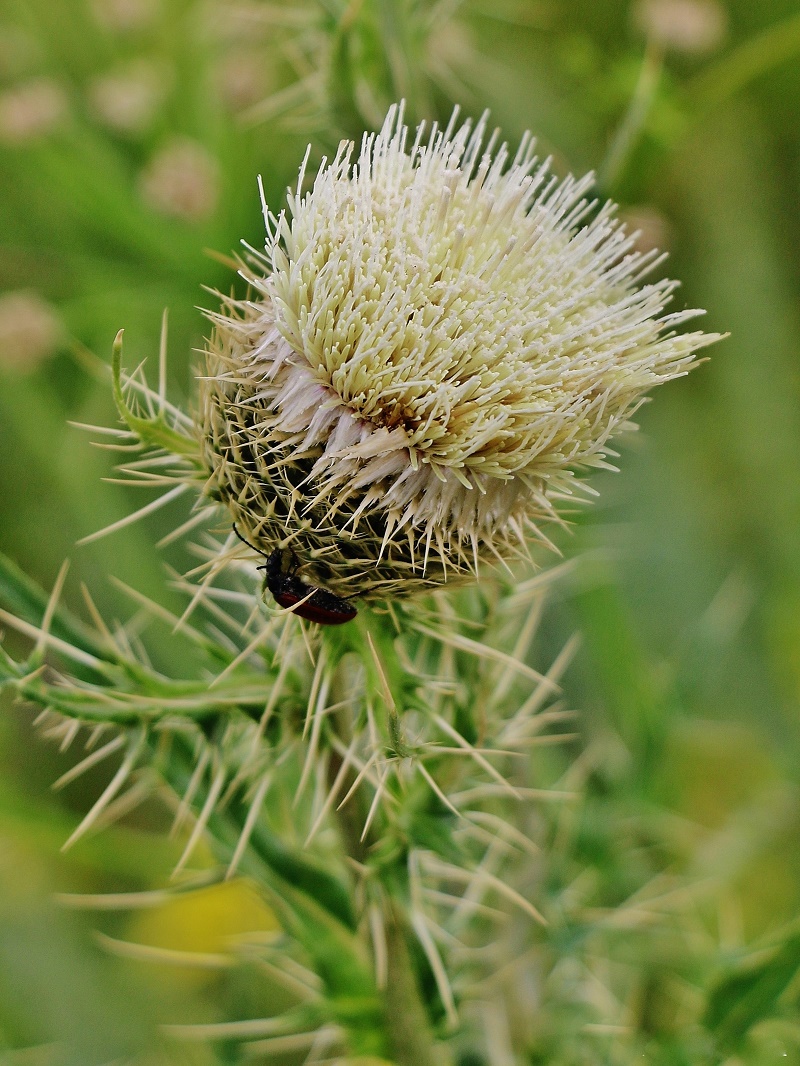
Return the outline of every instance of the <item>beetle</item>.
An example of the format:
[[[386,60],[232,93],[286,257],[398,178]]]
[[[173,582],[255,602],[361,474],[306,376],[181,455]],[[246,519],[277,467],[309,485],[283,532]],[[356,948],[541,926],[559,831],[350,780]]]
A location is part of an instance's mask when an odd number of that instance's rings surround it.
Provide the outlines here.
[[[277,548],[268,554],[258,548],[243,537],[234,523],[233,531],[240,540],[266,559],[266,563],[257,568],[265,572],[264,586],[269,590],[278,605],[283,608],[294,608],[294,613],[307,620],[323,625],[339,625],[350,621],[356,617],[357,611],[350,601],[321,588],[305,584],[297,574],[300,567],[300,560],[291,548]]]

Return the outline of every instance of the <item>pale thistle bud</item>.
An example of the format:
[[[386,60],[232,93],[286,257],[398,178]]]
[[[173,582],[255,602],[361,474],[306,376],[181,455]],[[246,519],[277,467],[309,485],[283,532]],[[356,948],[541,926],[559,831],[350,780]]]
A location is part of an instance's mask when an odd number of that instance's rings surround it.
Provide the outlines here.
[[[727,17],[725,9],[717,0],[640,0],[633,12],[635,22],[653,42],[661,47],[690,55],[702,55],[714,51],[724,40],[727,30]]]
[[[186,138],[173,138],[151,160],[140,176],[139,185],[143,200],[152,208],[162,214],[178,218],[188,222],[202,222],[214,213],[219,195],[219,168],[216,161],[201,144]]]
[[[215,323],[202,390],[202,426],[210,492],[227,504],[240,532],[266,554],[288,545],[312,580],[341,595],[374,598],[407,593],[477,574],[481,560],[511,559],[532,538],[545,539],[540,524],[554,518],[582,485],[575,475],[608,464],[612,438],[626,428],[649,388],[688,372],[696,352],[719,336],[673,329],[701,312],[664,313],[677,283],[665,279],[642,285],[643,276],[659,262],[658,252],[640,253],[609,203],[599,209],[585,198],[593,177],[557,179],[534,155],[527,135],[513,157],[494,134],[485,146],[486,120],[418,132],[410,145],[401,107],[392,107],[379,134],[365,136],[357,160],[351,143],[343,142],[332,162],[323,161],[310,192],[290,195],[287,210],[276,217],[265,208],[267,243],[245,272],[254,292],[249,300],[227,300]]]
[[[140,134],[149,128],[165,95],[169,82],[169,73],[153,62],[141,60],[126,66],[122,66],[95,79],[89,87],[89,102],[94,113],[103,124],[112,130],[126,134]]]
[[[0,295],[0,369],[25,372],[32,370],[55,353],[65,334],[64,324],[54,307],[35,291],[15,290]]]
[[[51,78],[40,77],[17,85],[0,94],[0,143],[11,145],[21,145],[35,141],[52,133],[64,119],[68,111],[67,95],[61,85]]]

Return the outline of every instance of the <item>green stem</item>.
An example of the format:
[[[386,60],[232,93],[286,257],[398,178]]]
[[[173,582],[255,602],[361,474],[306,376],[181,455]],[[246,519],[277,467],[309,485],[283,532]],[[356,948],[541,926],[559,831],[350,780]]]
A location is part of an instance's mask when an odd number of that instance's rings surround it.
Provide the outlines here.
[[[598,184],[607,194],[618,182],[628,163],[639,136],[643,128],[661,78],[663,66],[663,52],[654,43],[648,42],[638,81],[626,113],[616,132],[598,176]]]
[[[723,103],[755,79],[800,53],[800,15],[795,15],[775,25],[769,27],[735,49],[729,54],[706,70],[691,83],[689,90],[699,112],[703,113]]]
[[[400,1066],[438,1066],[438,1061],[434,1048],[434,1038],[430,1024],[421,996],[406,937],[405,924],[396,903],[389,903],[384,916],[388,967],[386,1005],[386,1016],[389,1038],[392,1046],[395,1062]]]
[[[398,1066],[437,1066],[436,1043],[421,994],[407,939],[408,924],[401,904],[390,896],[384,907],[384,922],[387,959],[387,985],[384,1003],[384,1012],[393,1061]],[[372,676],[372,685],[379,694],[383,684],[375,677],[376,663],[367,647],[368,633],[377,649],[382,670],[386,669],[388,676],[384,679],[390,690],[399,692],[399,680],[393,671],[400,669],[393,651],[390,630],[380,626],[374,615],[359,649],[367,677]],[[359,864],[368,862],[370,840],[361,840],[365,814],[357,794],[338,814],[342,846],[349,857]],[[343,706],[336,714],[336,730],[341,740],[347,744],[352,733],[351,709]],[[347,682],[337,670],[332,681],[332,697],[335,703],[343,698]],[[341,767],[341,759],[336,756],[331,758],[328,771],[331,785]],[[350,782],[345,783],[342,793],[349,787]],[[386,708],[391,714],[395,708]]]

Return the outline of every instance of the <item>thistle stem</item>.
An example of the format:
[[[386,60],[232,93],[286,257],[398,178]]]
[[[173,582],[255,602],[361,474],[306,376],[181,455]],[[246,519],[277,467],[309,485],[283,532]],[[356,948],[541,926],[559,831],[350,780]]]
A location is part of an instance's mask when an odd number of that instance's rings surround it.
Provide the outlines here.
[[[435,1042],[406,938],[407,923],[404,918],[402,905],[387,892],[386,902],[383,908],[384,930],[387,959],[387,977],[384,1008],[388,1040],[392,1050],[392,1060],[399,1066],[438,1066],[440,1060],[435,1051]],[[362,866],[368,859],[370,838],[362,839],[364,813],[358,792],[352,800],[337,812],[342,846],[349,857]],[[350,739],[352,724],[345,709],[336,714],[337,733],[345,742]],[[328,769],[329,783],[333,783],[341,767],[341,758],[333,753]],[[335,699],[340,695],[336,690],[346,684],[338,671],[332,685]]]
[[[384,926],[387,960],[387,985],[385,997],[385,1015],[388,1039],[393,1052],[393,1062],[400,1066],[438,1066],[434,1050],[434,1039],[422,999],[407,942],[401,908],[396,901],[390,899],[384,910]],[[366,842],[362,841],[359,830],[361,822],[356,804],[347,804],[338,814],[342,845],[348,856],[360,864],[364,862],[367,852]],[[334,766],[329,771],[335,773],[338,768]]]
[[[394,1061],[400,1066],[439,1066],[439,1061],[434,1049],[434,1039],[429,1019],[422,1000],[407,942],[403,919],[397,902],[389,902],[384,915],[388,970],[387,978],[386,1015],[388,1034],[394,1055]]]

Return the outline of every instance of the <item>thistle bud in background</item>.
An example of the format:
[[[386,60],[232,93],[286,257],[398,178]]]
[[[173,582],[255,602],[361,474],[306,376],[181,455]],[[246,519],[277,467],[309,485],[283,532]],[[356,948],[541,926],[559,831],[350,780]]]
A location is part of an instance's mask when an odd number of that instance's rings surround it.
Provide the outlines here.
[[[676,282],[643,280],[661,261],[658,251],[639,252],[612,205],[588,201],[593,176],[557,178],[536,157],[528,135],[514,154],[492,134],[487,141],[486,118],[458,125],[456,112],[445,130],[420,126],[412,139],[395,105],[378,134],[365,135],[357,157],[352,143],[343,141],[332,162],[324,160],[309,192],[302,193],[305,165],[286,209],[276,216],[265,206],[267,244],[244,271],[253,289],[248,300],[227,299],[215,320],[202,387],[202,431],[210,494],[226,503],[241,534],[265,554],[289,545],[312,580],[342,595],[381,599],[475,577],[484,562],[513,559],[533,539],[546,540],[543,524],[560,520],[582,490],[581,475],[608,464],[613,438],[627,429],[647,390],[689,371],[697,353],[719,335],[675,331],[700,311],[666,312]]]
[[[94,114],[103,125],[116,132],[129,135],[138,135],[150,128],[163,101],[170,83],[170,71],[151,61],[141,60],[111,70],[96,78],[89,87],[88,95],[90,106]]]
[[[640,0],[633,9],[634,22],[653,42],[665,49],[689,55],[704,55],[715,51],[724,41],[728,29],[727,10],[716,0]]]
[[[219,196],[219,165],[202,144],[187,138],[174,138],[157,152],[140,175],[139,188],[143,201],[152,209],[163,215],[177,218],[190,223],[199,223],[210,217],[216,208]]]
[[[0,294],[0,371],[30,372],[56,353],[66,334],[64,324],[55,308],[38,293],[32,290],[15,290]]]
[[[18,84],[0,93],[0,145],[24,145],[49,135],[64,121],[68,113],[68,101],[66,92],[59,82],[47,77],[39,77]]]

